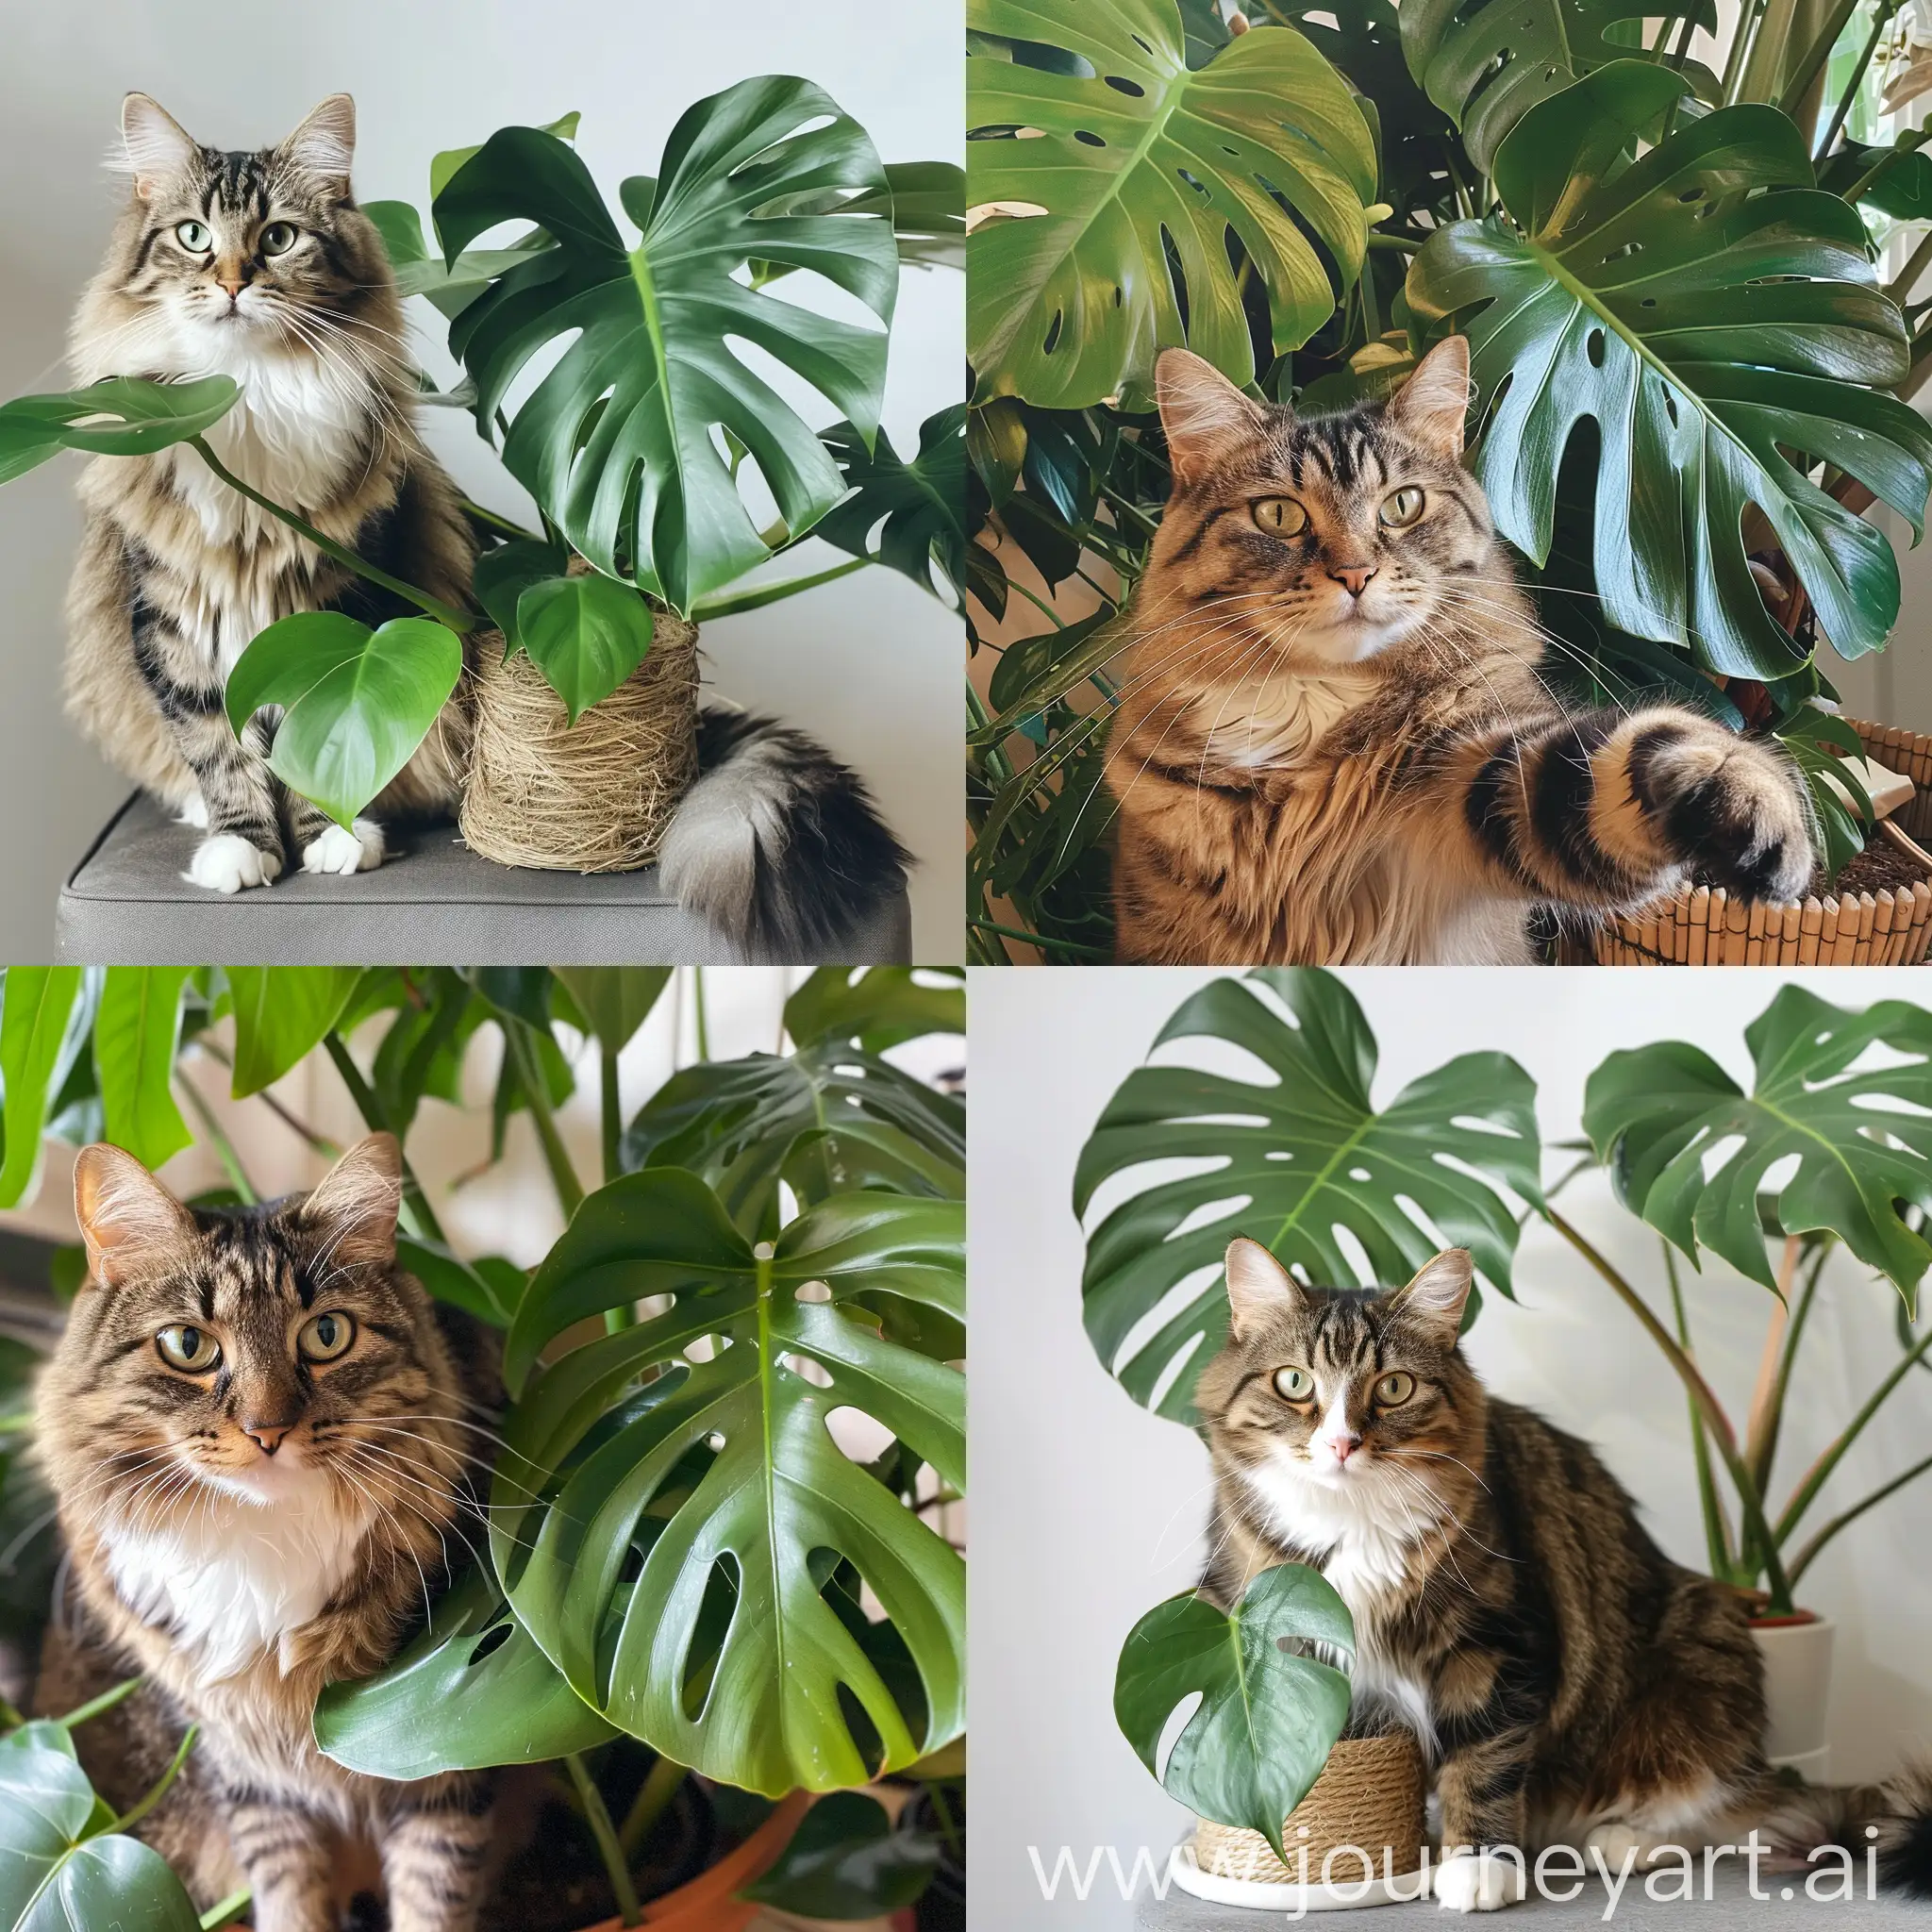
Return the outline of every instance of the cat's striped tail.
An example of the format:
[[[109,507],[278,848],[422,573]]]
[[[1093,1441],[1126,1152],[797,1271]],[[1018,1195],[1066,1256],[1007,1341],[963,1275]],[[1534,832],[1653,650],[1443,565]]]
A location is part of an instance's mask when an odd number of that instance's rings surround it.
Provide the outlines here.
[[[1801,1855],[1828,1845],[1841,1848],[1851,1857],[1854,1871],[1862,1872],[1867,1852],[1875,1853],[1878,1885],[1886,1891],[1932,1901],[1932,1761],[1911,1764],[1879,1786],[1807,1787],[1778,1795],[1759,1830],[1774,1844]]]
[[[820,958],[903,889],[909,857],[878,815],[862,780],[806,733],[755,715],[713,708],[700,716],[698,736],[700,775],[678,808],[660,848],[661,878],[685,908],[701,916],[753,958],[799,962]]]

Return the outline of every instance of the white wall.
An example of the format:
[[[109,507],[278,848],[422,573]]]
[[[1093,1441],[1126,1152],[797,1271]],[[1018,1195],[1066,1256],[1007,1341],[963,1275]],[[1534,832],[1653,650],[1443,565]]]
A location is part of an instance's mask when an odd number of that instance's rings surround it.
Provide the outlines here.
[[[61,362],[66,319],[107,239],[117,188],[102,168],[126,90],[153,92],[201,140],[237,147],[278,139],[326,92],[353,91],[360,120],[358,194],[425,204],[428,157],[507,125],[582,110],[581,152],[607,191],[627,174],[655,173],[664,137],[686,106],[756,72],[796,73],[817,80],[869,130],[886,159],[959,158],[964,133],[956,8],[853,0],[737,0],[728,8],[619,0],[333,1],[325,8],[272,0],[240,10],[218,0],[90,0],[79,6],[0,0],[0,174],[13,188],[0,202],[0,397],[66,387]],[[895,830],[922,860],[913,884],[916,958],[958,959],[963,866],[957,830],[961,805],[957,619],[898,574],[876,569],[708,631],[710,674],[723,693],[802,723],[866,774]],[[68,458],[0,491],[0,575],[8,616],[0,630],[0,958],[45,958],[57,889],[125,787],[68,727],[59,712],[60,599],[77,530]],[[892,351],[885,425],[902,452],[916,450],[919,422],[958,397],[963,359],[963,288],[957,274],[919,272],[904,276]],[[516,507],[464,420],[438,411],[434,441],[487,501]],[[808,543],[787,567],[820,568],[837,554]],[[439,320],[420,303],[419,326],[434,336]],[[447,374],[440,347],[425,359]]]
[[[971,1486],[977,1524],[972,1577],[974,1808],[971,1882],[975,1920],[1009,1929],[1131,1924],[1105,1864],[1088,1903],[1043,1903],[1027,1855],[1036,1846],[1051,1873],[1058,1847],[1117,1846],[1126,1870],[1142,1844],[1162,1863],[1185,1823],[1115,1729],[1109,1705],[1115,1662],[1126,1631],[1154,1603],[1197,1580],[1209,1489],[1207,1454],[1188,1430],[1141,1410],[1102,1371],[1080,1324],[1081,1230],[1069,1205],[1076,1153],[1100,1109],[1204,972],[1131,969],[1059,974],[974,973],[971,1020],[977,1095],[971,1141],[970,1281],[974,1330]],[[1544,1143],[1578,1135],[1584,1077],[1610,1050],[1666,1037],[1694,1041],[1748,1083],[1742,1026],[1771,1000],[1782,975],[1754,971],[1645,973],[1382,969],[1345,974],[1382,1044],[1376,1103],[1455,1055],[1481,1047],[1512,1053],[1536,1077]],[[1682,1389],[1622,1306],[1553,1234],[1526,1233],[1515,1273],[1518,1304],[1490,1297],[1468,1345],[1488,1383],[1593,1442],[1641,1505],[1648,1526],[1677,1560],[1701,1567],[1702,1545]],[[1872,1778],[1932,1740],[1931,1596],[1924,1552],[1932,1545],[1932,1477],[1850,1529],[1807,1577],[1802,1596],[1840,1623],[1830,1726],[1835,1778]],[[1894,1360],[1890,1288],[1836,1264],[1807,1333],[1779,1472],[1788,1485]],[[1703,1276],[1686,1274],[1703,1366],[1728,1405],[1747,1403],[1767,1309],[1766,1291],[1708,1260]],[[1834,1477],[1824,1501],[1842,1507],[1925,1454],[1932,1432],[1932,1375],[1914,1374]],[[1656,1240],[1591,1176],[1564,1196],[1571,1215],[1636,1283],[1663,1291]],[[1926,977],[1907,970],[1793,974],[1840,1005],[1926,995]],[[1183,1042],[1161,1057],[1193,1058]]]

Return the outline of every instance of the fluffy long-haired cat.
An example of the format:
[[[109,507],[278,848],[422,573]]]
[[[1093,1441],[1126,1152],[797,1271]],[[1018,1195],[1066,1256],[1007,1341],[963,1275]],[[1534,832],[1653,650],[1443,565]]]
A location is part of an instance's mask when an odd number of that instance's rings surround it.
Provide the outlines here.
[[[378,1135],[350,1150],[312,1192],[251,1209],[191,1212],[124,1151],[97,1145],[81,1153],[75,1188],[90,1274],[37,1392],[38,1431],[70,1558],[62,1600],[46,1640],[36,1707],[58,1713],[138,1672],[145,1681],[132,1698],[75,1734],[84,1764],[109,1803],[124,1810],[162,1774],[190,1722],[201,1726],[187,1765],[140,1832],[175,1865],[203,1908],[248,1885],[256,1932],[333,1932],[342,1840],[373,1840],[381,1857],[393,1932],[472,1932],[483,1885],[492,1797],[489,1778],[452,1774],[399,1785],[352,1774],[320,1756],[310,1737],[311,1707],[325,1683],[369,1674],[387,1661],[461,1542],[466,1476],[481,1429],[463,1413],[500,1396],[488,1347],[429,1299],[394,1258],[400,1161],[393,1140]]]
[[[468,598],[475,546],[458,490],[425,449],[412,417],[417,386],[393,276],[379,237],[350,191],[356,114],[349,95],[328,97],[279,145],[249,153],[201,145],[149,97],[135,92],[124,103],[123,136],[130,195],[72,326],[71,359],[83,384],[119,374],[179,380],[225,373],[242,385],[241,404],[208,432],[210,446],[242,479],[392,575],[458,607]],[[382,863],[385,820],[447,814],[457,804],[470,736],[462,685],[418,753],[349,833],[280,785],[267,766],[275,725],[263,712],[236,740],[223,708],[226,676],[242,650],[266,625],[298,610],[342,609],[373,625],[415,608],[340,566],[219,480],[192,450],[177,446],[148,458],[95,458],[82,475],[85,537],[69,596],[69,711],[112,762],[205,832],[187,876],[225,893],[270,883],[293,860],[311,873],[352,874]],[[907,856],[874,812],[861,781],[808,736],[769,720],[713,709],[700,725],[700,774],[662,842],[662,877],[681,902],[754,952],[782,958],[837,938],[902,887]]]
[[[1317,1567],[1347,1602],[1356,1624],[1355,1707],[1364,1730],[1393,1722],[1413,1730],[1432,1762],[1443,1833],[1436,1896],[1455,1909],[1491,1909],[1520,1896],[1520,1867],[1482,1847],[1597,1846],[1611,1870],[1662,1843],[1738,1842],[1756,1824],[1767,1844],[1798,1854],[1826,1840],[1847,1847],[1862,1870],[1866,1825],[1877,1827],[1881,1878],[1893,1887],[1932,1896],[1932,1774],[1906,1774],[1886,1788],[1792,1794],[1774,1783],[1759,1746],[1766,1713],[1761,1665],[1739,1595],[1668,1560],[1641,1525],[1633,1502],[1587,1444],[1486,1391],[1457,1343],[1473,1274],[1467,1251],[1446,1251],[1393,1294],[1303,1288],[1259,1243],[1237,1239],[1226,1254],[1231,1339],[1202,1374],[1197,1391],[1217,1480],[1204,1594],[1228,1607],[1259,1571],[1291,1560]]]
[[[1466,341],[1452,336],[1429,352],[1390,404],[1305,419],[1254,403],[1198,357],[1170,349],[1156,369],[1174,491],[1131,609],[1122,703],[1110,731],[1106,775],[1120,807],[1115,896],[1121,958],[1182,963],[1510,963],[1527,960],[1526,915],[1543,905],[1592,915],[1641,906],[1697,870],[1730,889],[1777,900],[1801,891],[1813,866],[1809,803],[1784,756],[1675,705],[1575,711],[1556,698],[1540,672],[1546,641],[1495,534],[1482,491],[1460,464],[1469,384]]]

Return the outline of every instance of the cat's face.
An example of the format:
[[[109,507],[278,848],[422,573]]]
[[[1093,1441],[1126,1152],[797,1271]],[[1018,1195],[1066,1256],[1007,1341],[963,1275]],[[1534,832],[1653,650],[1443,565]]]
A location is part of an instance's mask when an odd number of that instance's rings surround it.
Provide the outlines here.
[[[131,350],[172,347],[185,367],[230,368],[252,356],[314,357],[343,342],[356,326],[359,298],[387,275],[370,224],[350,199],[349,175],[355,135],[354,105],[346,94],[329,97],[280,145],[254,152],[225,152],[198,144],[153,99],[136,92],[124,103],[123,138],[135,192],[134,220],[123,232],[127,248],[120,291],[138,312],[128,325]]]
[[[1381,1294],[1302,1288],[1258,1243],[1237,1240],[1228,1252],[1227,1274],[1232,1321],[1229,1343],[1203,1374],[1196,1397],[1219,1457],[1252,1478],[1269,1501],[1327,1518],[1352,1507],[1400,1519],[1406,1507],[1420,1524],[1436,1491],[1436,1464],[1467,1452],[1464,1436],[1471,1423],[1468,1373],[1456,1355],[1457,1333],[1472,1278],[1468,1253],[1453,1249],[1430,1262],[1406,1290]]]
[[[100,1145],[83,1151],[76,1169],[76,1207],[91,1265],[52,1372],[61,1401],[51,1422],[57,1455],[91,1461],[96,1473],[57,1469],[57,1476],[87,1484],[95,1513],[150,1528],[208,1492],[263,1507],[336,1506],[345,1513],[448,1487],[449,1454],[428,1439],[425,1418],[454,1409],[428,1303],[393,1263],[399,1165],[394,1141],[380,1135],[351,1150],[310,1195],[242,1211],[190,1211],[124,1151]]]
[[[1317,674],[1360,663],[1402,643],[1448,644],[1446,617],[1477,615],[1503,575],[1486,502],[1459,461],[1468,389],[1467,345],[1454,337],[1433,349],[1389,405],[1304,419],[1253,403],[1198,357],[1171,349],[1158,361],[1157,386],[1175,485],[1147,572],[1147,590],[1163,613],[1185,608],[1202,621],[1182,634],[1196,640],[1203,625],[1219,624],[1246,676],[1272,653],[1283,669]]]

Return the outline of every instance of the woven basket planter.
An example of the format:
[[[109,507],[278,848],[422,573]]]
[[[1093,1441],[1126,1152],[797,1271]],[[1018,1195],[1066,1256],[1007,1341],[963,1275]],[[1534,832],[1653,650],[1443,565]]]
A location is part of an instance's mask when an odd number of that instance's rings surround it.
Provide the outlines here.
[[[483,637],[472,687],[474,739],[458,824],[465,842],[482,856],[508,866],[589,874],[635,871],[651,862],[677,805],[697,776],[697,626],[655,607],[651,649],[626,682],[570,724],[565,707],[534,663],[521,650],[505,660],[497,634]]]
[[[1589,949],[1566,947],[1566,956],[1607,965],[1886,965],[1924,963],[1932,945],[1932,874],[1904,888],[1816,897],[1779,906],[1734,897],[1721,889],[1687,888],[1639,914],[1620,915],[1594,934]],[[1923,842],[1932,834],[1932,737],[1850,719],[1871,758],[1911,778],[1917,789],[1911,801],[1890,820],[1912,840]]]
[[[1201,1870],[1218,1877],[1265,1884],[1357,1885],[1369,1875],[1406,1877],[1420,1868],[1424,1833],[1425,1779],[1422,1757],[1414,1737],[1406,1730],[1378,1737],[1337,1741],[1315,1785],[1285,1821],[1283,1837],[1291,1863],[1285,1868],[1260,1832],[1198,1819],[1193,1842],[1194,1861]],[[1374,1861],[1373,1874],[1363,1873],[1360,1852]]]

